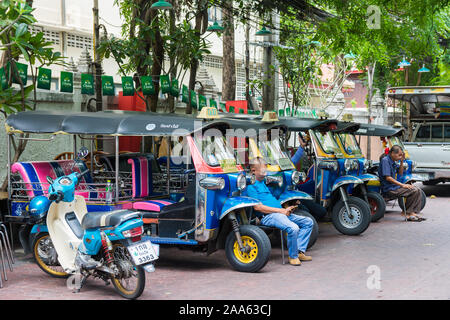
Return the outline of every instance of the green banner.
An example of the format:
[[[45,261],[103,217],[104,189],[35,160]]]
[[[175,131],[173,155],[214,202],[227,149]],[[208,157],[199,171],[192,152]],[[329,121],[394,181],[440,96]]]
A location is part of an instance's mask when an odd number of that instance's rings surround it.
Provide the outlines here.
[[[226,103],[221,102],[219,104],[220,106],[220,110],[223,112],[227,112],[226,109]]]
[[[132,96],[135,94],[133,78],[130,76],[124,76],[121,78],[122,84],[123,97],[124,96]]]
[[[179,86],[178,79],[172,79],[170,91],[170,94],[175,97],[178,98],[179,94]]]
[[[71,72],[61,71],[60,78],[60,91],[62,92],[73,93],[73,73]]]
[[[182,88],[182,102],[187,103],[188,103],[189,99],[189,91],[187,86],[185,85],[183,85]]]
[[[161,91],[163,94],[170,93],[171,89],[170,80],[168,75],[161,75],[160,77],[160,81]]]
[[[51,69],[43,68],[39,68],[37,82],[37,88],[43,89],[50,90],[51,86]]]
[[[93,75],[91,74],[81,74],[81,94],[85,94],[92,95],[94,94],[94,82]]]
[[[153,82],[153,80],[151,76],[141,76],[141,81],[142,91],[144,95],[153,95],[157,92],[155,92],[155,88]]]
[[[191,90],[191,105],[192,107],[197,108],[198,104],[197,106],[197,96],[194,90]]]
[[[213,107],[217,109],[217,104],[216,100],[215,100],[211,98],[209,100],[210,107]]]
[[[27,82],[27,77],[28,65],[17,62],[15,62],[16,67],[17,69],[16,71],[12,70],[13,68],[11,64],[11,68],[13,77],[13,83],[20,84],[19,78],[19,76],[21,80],[23,85],[25,86]]]
[[[198,99],[198,110],[200,111],[203,107],[207,107],[207,100],[205,96],[199,94]]]
[[[6,69],[3,67],[1,68],[0,69],[0,89],[2,90],[6,90],[8,87],[8,82]]]
[[[115,90],[114,81],[112,76],[103,75],[101,76],[102,88],[102,95],[105,96],[114,96],[115,94]]]

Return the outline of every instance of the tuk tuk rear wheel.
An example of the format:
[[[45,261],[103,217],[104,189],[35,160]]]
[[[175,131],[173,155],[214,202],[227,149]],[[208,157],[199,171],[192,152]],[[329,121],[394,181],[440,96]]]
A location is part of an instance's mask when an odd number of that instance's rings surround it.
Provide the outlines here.
[[[258,227],[253,225],[241,225],[239,228],[242,241],[244,246],[249,246],[250,251],[246,252],[241,252],[235,233],[232,230],[228,235],[225,244],[226,255],[229,263],[236,270],[242,272],[256,272],[263,268],[269,260],[271,249],[270,241],[266,233]]]
[[[343,234],[348,235],[358,235],[364,232],[368,227],[371,221],[371,217],[370,208],[367,202],[357,197],[349,196],[348,198],[348,202],[350,209],[352,212],[352,218],[347,214],[347,210],[344,202],[342,199],[335,203],[332,210],[332,222],[336,229]]]
[[[371,212],[371,222],[375,222],[384,217],[386,206],[386,204],[384,198],[379,193],[375,192],[368,192],[367,195],[368,200]]]

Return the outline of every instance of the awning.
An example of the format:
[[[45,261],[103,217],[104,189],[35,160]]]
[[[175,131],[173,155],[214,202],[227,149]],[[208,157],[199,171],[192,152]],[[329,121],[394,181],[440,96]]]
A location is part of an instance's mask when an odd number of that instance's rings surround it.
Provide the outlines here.
[[[28,111],[10,115],[6,121],[7,130],[11,132],[38,133],[65,134],[110,135],[165,136],[185,136],[199,130],[204,130],[211,126],[218,127],[224,130],[230,126],[225,122],[220,120],[212,121],[208,121],[195,118],[189,115],[165,114],[146,112],[120,111],[90,112],[85,112],[65,113],[61,111]]]

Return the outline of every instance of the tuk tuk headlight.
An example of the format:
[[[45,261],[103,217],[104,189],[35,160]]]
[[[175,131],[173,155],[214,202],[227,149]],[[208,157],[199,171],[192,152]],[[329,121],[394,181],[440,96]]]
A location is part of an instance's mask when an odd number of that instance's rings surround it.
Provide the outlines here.
[[[370,164],[369,160],[365,159],[364,162],[364,170],[367,171],[369,169],[370,165]]]
[[[292,174],[291,178],[292,184],[296,185],[296,184],[300,183],[300,172],[296,171],[295,170]]]
[[[225,186],[225,180],[221,177],[207,177],[199,181],[200,186],[206,189],[211,190],[222,190]]]
[[[246,176],[245,178],[244,174],[240,174],[237,179],[237,188],[242,191],[243,190],[245,189],[247,181],[246,180]]]
[[[319,170],[320,169],[330,170],[337,171],[338,169],[338,165],[337,161],[333,160],[334,161],[325,161],[323,160],[318,163]]]
[[[251,175],[247,175],[246,178],[246,185],[251,185],[255,183],[256,182],[256,178],[255,174],[249,174]]]
[[[412,161],[411,166],[413,171],[414,170],[415,170],[417,166],[417,162],[416,161]]]
[[[408,170],[409,166],[409,165],[405,160],[403,163],[403,168],[404,170]]]
[[[278,184],[279,187],[281,187],[283,183],[283,178],[280,176],[266,176],[265,179],[265,181],[267,185],[272,184]]]
[[[346,159],[344,162],[344,167],[345,171],[349,171],[352,167],[352,161],[350,159]]]

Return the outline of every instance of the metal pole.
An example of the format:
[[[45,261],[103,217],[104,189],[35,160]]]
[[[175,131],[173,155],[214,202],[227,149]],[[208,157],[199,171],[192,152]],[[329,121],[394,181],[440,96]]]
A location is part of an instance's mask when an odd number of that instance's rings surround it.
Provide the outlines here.
[[[119,200],[119,157],[119,137],[117,136],[115,136],[115,202],[117,203]]]
[[[170,197],[170,166],[171,148],[171,137],[168,137],[168,146],[167,163],[167,186],[168,194]]]
[[[99,32],[99,19],[98,0],[94,0],[93,14],[94,22],[93,29],[94,55],[95,77],[95,82],[96,104],[96,111],[102,111],[102,103],[101,80],[101,64],[100,57],[98,52],[100,35]]]
[[[95,136],[91,136],[90,147],[91,151],[90,149],[91,157],[90,165],[91,175],[93,171],[94,154],[94,144],[93,140]]]
[[[76,157],[77,151],[77,145],[76,136],[74,133],[73,138],[73,148],[74,158]]]
[[[11,199],[11,143],[12,135],[8,134],[7,143],[7,170],[8,188],[8,199],[12,200]]]

